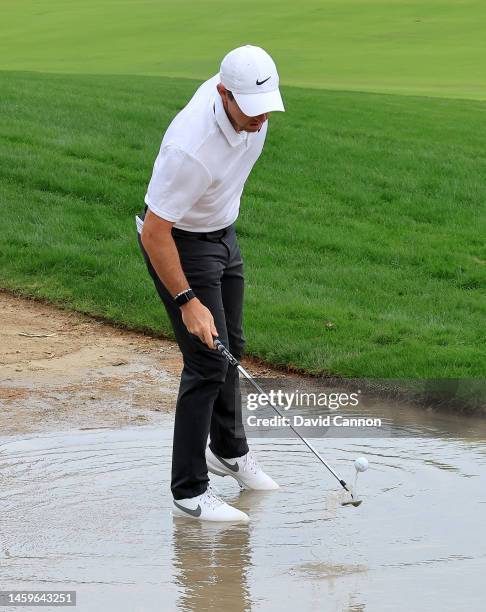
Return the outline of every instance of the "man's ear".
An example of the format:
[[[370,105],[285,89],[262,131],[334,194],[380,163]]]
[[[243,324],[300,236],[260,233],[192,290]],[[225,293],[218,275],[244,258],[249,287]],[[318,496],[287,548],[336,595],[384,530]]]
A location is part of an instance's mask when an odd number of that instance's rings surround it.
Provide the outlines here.
[[[226,89],[224,85],[221,83],[220,82],[217,86],[217,89],[221,97],[224,98],[226,93]]]

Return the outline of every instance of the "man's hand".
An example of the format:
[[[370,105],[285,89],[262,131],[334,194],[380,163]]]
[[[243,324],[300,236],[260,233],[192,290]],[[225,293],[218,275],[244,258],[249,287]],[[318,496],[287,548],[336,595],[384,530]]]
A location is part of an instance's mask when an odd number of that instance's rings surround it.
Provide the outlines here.
[[[201,341],[205,343],[210,349],[214,349],[213,337],[217,337],[218,333],[215,326],[213,317],[209,309],[202,304],[197,298],[193,298],[188,302],[180,307],[181,311],[182,319],[189,332],[199,337]]]

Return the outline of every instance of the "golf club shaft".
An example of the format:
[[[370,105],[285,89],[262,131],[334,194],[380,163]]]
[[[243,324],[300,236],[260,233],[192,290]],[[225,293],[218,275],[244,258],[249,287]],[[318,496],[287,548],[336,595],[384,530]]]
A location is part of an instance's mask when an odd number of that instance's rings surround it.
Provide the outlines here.
[[[273,403],[267,394],[239,362],[223,345],[220,340],[216,339],[214,342],[216,349],[223,354],[230,364],[236,366],[239,371],[243,374],[258,391],[261,396],[265,397],[271,406],[280,417],[284,418],[284,416],[278,408]],[[291,429],[302,441],[327,469],[338,481],[345,490],[349,492],[346,483],[322,457],[316,449],[289,423]]]

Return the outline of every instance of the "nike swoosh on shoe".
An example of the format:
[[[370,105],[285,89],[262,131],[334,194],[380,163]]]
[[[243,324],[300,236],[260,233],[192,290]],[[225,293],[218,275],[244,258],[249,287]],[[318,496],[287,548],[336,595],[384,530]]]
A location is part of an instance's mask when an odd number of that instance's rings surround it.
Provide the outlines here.
[[[234,472],[238,472],[239,470],[239,466],[237,462],[234,465],[229,463],[224,459],[216,455],[215,455],[220,462],[226,467],[232,471]]]
[[[201,506],[198,504],[197,508],[193,510],[185,507],[179,504],[174,500],[173,499],[173,503],[174,503],[176,507],[190,515],[194,517],[199,517],[201,514]]]

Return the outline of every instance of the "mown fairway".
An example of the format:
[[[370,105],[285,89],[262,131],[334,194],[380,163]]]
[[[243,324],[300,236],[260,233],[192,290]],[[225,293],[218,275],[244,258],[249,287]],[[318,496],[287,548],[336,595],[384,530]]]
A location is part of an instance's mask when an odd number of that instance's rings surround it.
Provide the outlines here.
[[[80,3],[63,0],[2,0],[0,28],[0,70],[30,70],[74,73],[137,74],[205,78],[217,72],[217,62],[230,48],[249,43],[267,47],[275,57],[285,84],[333,89],[390,92],[486,99],[486,3],[481,0],[302,0],[298,2],[277,0],[248,0],[242,3],[218,0],[84,0]]]
[[[289,113],[273,117],[266,148],[247,186],[238,227],[247,270],[246,325],[249,351],[278,364],[293,364],[314,372],[383,377],[452,377],[485,375],[486,256],[485,237],[486,165],[486,106],[480,102],[287,88],[283,90]],[[191,95],[197,82],[159,77],[73,76],[6,72],[1,74],[0,143],[0,286],[43,297],[138,328],[170,332],[138,250],[133,215],[142,208],[145,190],[165,126]]]

